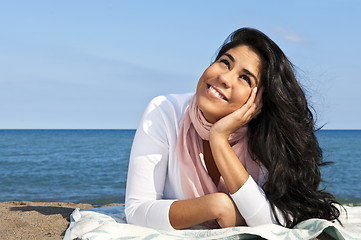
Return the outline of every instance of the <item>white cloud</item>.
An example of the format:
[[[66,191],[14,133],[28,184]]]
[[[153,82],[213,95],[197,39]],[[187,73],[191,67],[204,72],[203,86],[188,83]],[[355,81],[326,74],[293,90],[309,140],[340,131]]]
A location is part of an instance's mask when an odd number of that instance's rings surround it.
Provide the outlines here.
[[[276,33],[277,33],[287,40],[288,41],[295,43],[304,43],[308,42],[307,39],[306,39],[303,37],[284,28],[280,27],[276,27],[275,29]]]

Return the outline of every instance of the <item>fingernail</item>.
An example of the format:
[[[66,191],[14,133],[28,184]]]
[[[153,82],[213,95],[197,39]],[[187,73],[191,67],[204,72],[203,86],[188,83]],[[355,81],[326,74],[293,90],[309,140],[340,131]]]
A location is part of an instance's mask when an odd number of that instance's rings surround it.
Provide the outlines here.
[[[256,87],[253,89],[254,93],[258,92],[257,91],[257,87]]]

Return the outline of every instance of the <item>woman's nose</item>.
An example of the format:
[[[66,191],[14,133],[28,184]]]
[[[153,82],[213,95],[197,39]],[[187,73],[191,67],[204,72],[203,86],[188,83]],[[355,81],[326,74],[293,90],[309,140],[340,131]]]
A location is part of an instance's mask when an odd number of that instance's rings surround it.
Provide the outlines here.
[[[232,83],[231,79],[232,79],[230,72],[226,72],[228,73],[222,73],[218,75],[218,79],[221,84],[226,88],[230,88],[231,86],[231,81]]]

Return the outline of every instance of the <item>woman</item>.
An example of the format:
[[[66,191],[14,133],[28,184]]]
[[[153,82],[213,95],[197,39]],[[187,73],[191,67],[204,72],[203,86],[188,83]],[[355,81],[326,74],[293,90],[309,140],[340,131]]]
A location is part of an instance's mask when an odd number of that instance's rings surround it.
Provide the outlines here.
[[[308,107],[305,96],[294,75],[292,65],[277,45],[264,34],[255,29],[243,28],[232,33],[221,48],[213,64],[206,69],[198,82],[196,94],[172,95],[158,97],[152,100],[145,112],[136,133],[130,157],[125,206],[127,219],[129,223],[161,229],[182,229],[194,226],[205,222],[209,224],[216,223],[221,227],[246,225],[253,226],[270,223],[291,227],[304,220],[312,218],[337,219],[339,214],[334,197],[330,194],[317,189],[321,179],[319,168],[322,164],[322,153],[314,133],[314,123],[312,114]]]

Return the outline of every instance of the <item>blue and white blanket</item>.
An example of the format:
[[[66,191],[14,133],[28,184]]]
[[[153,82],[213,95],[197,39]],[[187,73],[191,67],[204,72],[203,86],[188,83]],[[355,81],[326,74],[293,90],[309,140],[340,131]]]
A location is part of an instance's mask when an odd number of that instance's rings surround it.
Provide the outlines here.
[[[346,207],[348,217],[343,211],[340,219],[344,225],[320,219],[312,219],[304,221],[300,223],[292,229],[285,228],[277,225],[264,225],[256,227],[236,227],[220,229],[197,229],[187,230],[167,231],[159,230],[128,224],[126,222],[123,206],[118,207],[103,207],[84,210],[80,211],[79,209],[74,210],[70,217],[71,221],[63,240],[71,240],[75,239],[88,240],[95,240],[99,239],[103,240],[138,239],[231,239],[250,239],[258,236],[267,239],[291,239],[312,239],[324,232],[336,239],[348,239],[352,240],[361,239],[361,206],[357,207]]]

